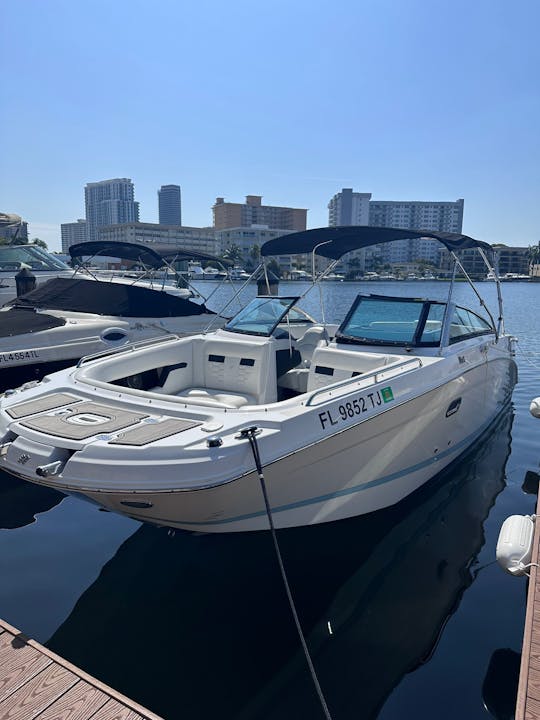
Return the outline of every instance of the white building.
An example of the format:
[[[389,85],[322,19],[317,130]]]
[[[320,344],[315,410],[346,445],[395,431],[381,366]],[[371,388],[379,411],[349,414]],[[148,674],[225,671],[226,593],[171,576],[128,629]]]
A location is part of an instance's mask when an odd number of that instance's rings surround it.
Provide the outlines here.
[[[130,178],[117,178],[93,183],[88,183],[85,187],[85,200],[87,231],[87,241],[93,241],[98,239],[98,227],[116,224],[138,222],[139,218],[139,203],[134,200],[134,186]]]
[[[355,192],[350,188],[344,188],[328,202],[329,218],[329,226],[356,225],[369,225],[369,217],[371,193],[363,193]]]
[[[329,218],[329,226],[369,225],[369,212],[371,193],[363,193],[355,192],[350,188],[344,188],[328,202]],[[365,268],[365,250],[359,250],[348,253],[344,261],[339,263],[336,267],[336,272],[363,272]]]
[[[389,227],[419,230],[435,230],[449,232],[461,233],[462,229],[464,206],[464,200],[460,199],[456,201],[441,201],[437,202],[417,201],[370,201],[369,208],[369,225],[381,227]],[[397,241],[381,247],[381,255],[383,262],[394,264],[412,262],[423,260],[437,265],[441,247],[438,241],[426,238],[421,239]]]
[[[358,193],[349,188],[344,188],[329,201],[329,226],[352,225],[365,225],[411,229],[435,230],[460,233],[462,231],[464,200],[435,202],[423,201],[379,201],[371,199],[371,193]],[[353,272],[372,269],[375,264],[385,263],[394,264],[406,264],[421,260],[437,265],[439,261],[441,246],[438,241],[427,238],[396,241],[389,244],[373,246],[366,250],[348,254],[345,258],[345,265],[342,270]]]
[[[83,219],[78,219],[77,222],[61,224],[61,245],[63,253],[68,253],[70,246],[87,241],[86,230],[86,221]]]
[[[174,247],[182,248],[215,255],[219,255],[219,245],[216,240],[213,228],[177,227],[152,223],[131,222],[106,226],[98,228],[98,239],[103,241],[140,243],[164,245],[169,244]]]

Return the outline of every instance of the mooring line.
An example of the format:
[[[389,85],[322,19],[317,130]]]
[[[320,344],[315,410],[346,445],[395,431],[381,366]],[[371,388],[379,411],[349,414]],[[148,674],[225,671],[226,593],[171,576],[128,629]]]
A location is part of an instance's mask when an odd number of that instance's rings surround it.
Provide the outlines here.
[[[299,619],[287,577],[275,529],[271,509],[268,498],[265,480],[262,468],[256,435],[262,431],[255,426],[242,429],[237,437],[243,439],[248,439],[251,447],[264,499],[267,514],[274,546],[282,578],[284,584],[290,607],[298,633],[308,667],[325,716],[328,720],[332,720],[332,718],[319,682],[304,635]]]

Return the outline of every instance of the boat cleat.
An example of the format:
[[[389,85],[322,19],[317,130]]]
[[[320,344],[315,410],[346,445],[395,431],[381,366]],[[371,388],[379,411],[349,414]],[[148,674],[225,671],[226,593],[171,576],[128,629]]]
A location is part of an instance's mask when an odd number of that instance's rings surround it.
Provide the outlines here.
[[[8,466],[9,470],[15,474],[24,478],[33,479],[59,475],[68,459],[72,454],[71,450],[43,444],[20,436],[8,444],[3,460],[4,464]]]

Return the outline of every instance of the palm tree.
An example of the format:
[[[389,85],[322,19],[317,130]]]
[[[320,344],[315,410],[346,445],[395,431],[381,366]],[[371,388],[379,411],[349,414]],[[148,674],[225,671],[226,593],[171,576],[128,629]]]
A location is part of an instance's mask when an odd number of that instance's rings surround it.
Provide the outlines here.
[[[540,264],[540,240],[537,245],[529,246],[528,251],[528,256],[530,264]]]
[[[223,254],[224,258],[230,261],[235,265],[244,262],[243,254],[241,248],[237,245],[233,243],[233,244],[227,246],[227,247]]]
[[[540,264],[540,241],[536,246],[529,246],[528,250],[529,270],[529,275],[533,275],[537,276],[537,269]]]

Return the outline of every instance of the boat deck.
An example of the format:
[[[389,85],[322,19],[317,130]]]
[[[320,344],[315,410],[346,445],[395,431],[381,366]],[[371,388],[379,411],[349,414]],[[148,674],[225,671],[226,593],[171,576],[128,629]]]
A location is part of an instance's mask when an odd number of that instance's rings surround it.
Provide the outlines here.
[[[529,582],[525,623],[518,690],[516,707],[515,720],[540,720],[540,574],[539,569],[535,564],[539,562],[540,554],[540,494],[536,510],[538,519],[535,524],[532,559],[532,565]]]
[[[33,640],[28,638],[4,621],[0,620],[0,719],[5,720],[162,720],[163,719],[84,672]]]

